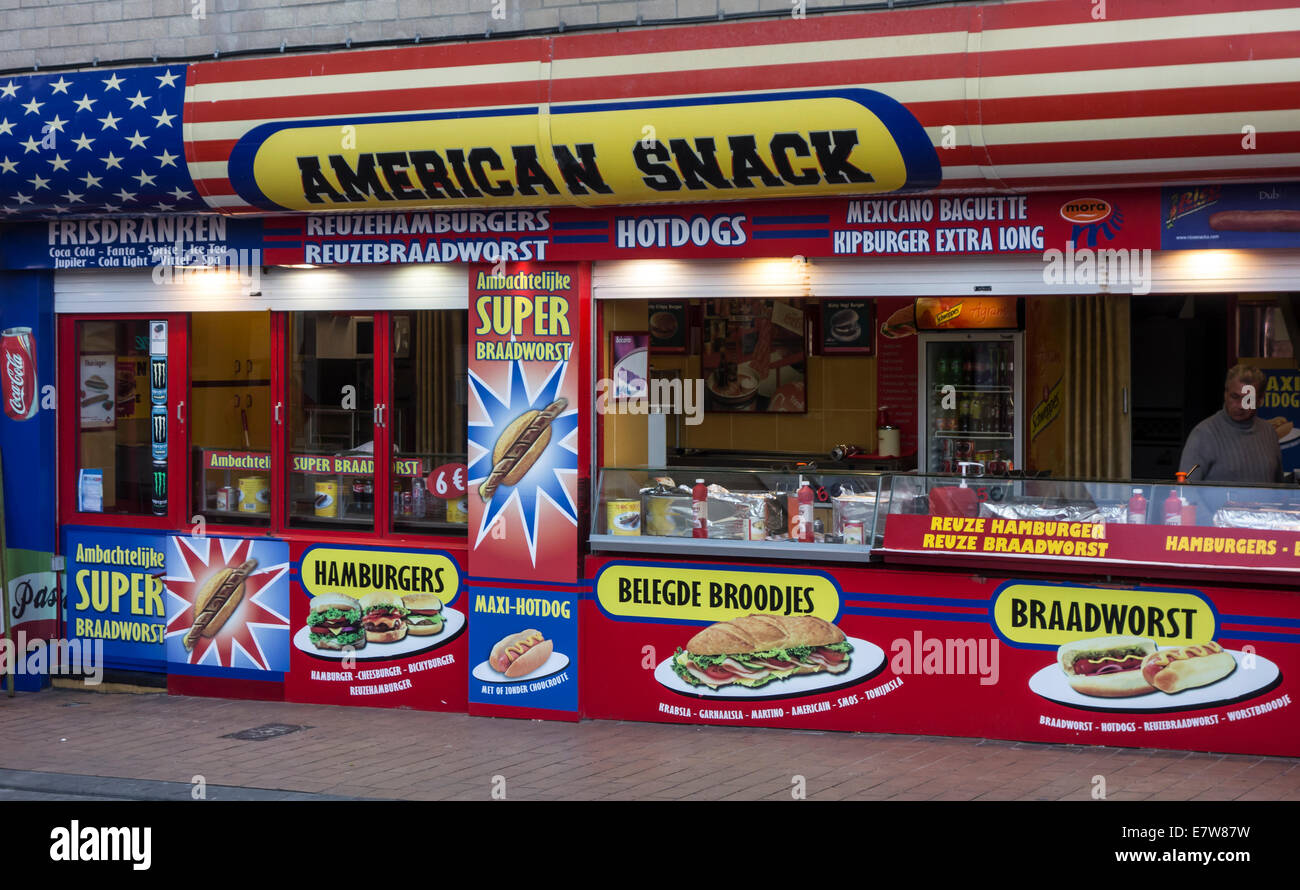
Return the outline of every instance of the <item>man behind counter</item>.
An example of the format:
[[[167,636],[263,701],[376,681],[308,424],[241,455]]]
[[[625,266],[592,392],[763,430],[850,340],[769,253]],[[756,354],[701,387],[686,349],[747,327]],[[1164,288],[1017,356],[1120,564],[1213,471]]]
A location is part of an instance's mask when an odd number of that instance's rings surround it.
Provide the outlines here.
[[[1274,484],[1283,480],[1278,426],[1257,417],[1254,405],[1263,393],[1265,377],[1260,368],[1239,364],[1229,370],[1225,382],[1224,409],[1201,422],[1194,428],[1185,445],[1179,467],[1185,471],[1197,466],[1188,481],[1209,482]],[[1254,396],[1247,400],[1248,391]]]

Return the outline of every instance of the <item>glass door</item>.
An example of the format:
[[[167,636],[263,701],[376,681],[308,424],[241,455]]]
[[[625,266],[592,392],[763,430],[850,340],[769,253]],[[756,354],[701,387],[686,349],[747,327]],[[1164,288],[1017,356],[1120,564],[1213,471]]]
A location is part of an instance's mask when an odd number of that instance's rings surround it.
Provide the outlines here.
[[[187,318],[184,314],[159,313],[148,315],[64,318],[61,322],[62,356],[59,374],[61,398],[73,410],[61,412],[62,441],[72,446],[62,450],[62,511],[66,522],[129,525],[140,527],[179,527],[188,520],[186,447],[188,436]]]
[[[422,310],[390,313],[391,422],[388,427],[393,453],[390,502],[391,528],[398,533],[465,534],[468,516],[465,487],[466,429],[467,310]]]
[[[1016,438],[1017,352],[1017,334],[921,334],[921,373],[924,396],[923,424],[927,443],[925,471],[961,473],[965,463],[968,474],[1005,473],[1020,461]]]
[[[382,354],[384,313],[292,312],[286,317],[287,358],[284,386],[286,397],[283,422],[277,406],[275,421],[284,425],[288,466],[287,523],[291,528],[333,529],[342,532],[376,531],[376,505],[386,504],[387,474],[375,474],[375,455],[382,455],[387,441],[376,441],[383,429],[385,405],[377,401],[376,355]]]

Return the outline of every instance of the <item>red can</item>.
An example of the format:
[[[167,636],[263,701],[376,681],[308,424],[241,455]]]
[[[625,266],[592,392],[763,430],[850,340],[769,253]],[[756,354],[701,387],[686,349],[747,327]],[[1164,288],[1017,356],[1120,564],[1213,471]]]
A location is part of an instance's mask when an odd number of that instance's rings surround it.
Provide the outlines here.
[[[4,330],[2,336],[3,382],[4,413],[13,420],[21,421],[32,418],[37,410],[37,388],[35,343],[31,328],[20,327]]]

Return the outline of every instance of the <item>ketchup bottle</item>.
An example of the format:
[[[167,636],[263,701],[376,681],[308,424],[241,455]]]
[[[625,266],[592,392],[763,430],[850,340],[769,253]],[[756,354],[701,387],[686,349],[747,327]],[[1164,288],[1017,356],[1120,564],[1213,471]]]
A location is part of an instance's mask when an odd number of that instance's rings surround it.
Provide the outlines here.
[[[799,542],[810,543],[814,542],[814,494],[808,482],[801,476],[800,481],[800,488],[797,495],[799,517],[798,538]]]
[[[1127,524],[1145,524],[1146,518],[1147,502],[1140,488],[1134,488],[1128,506],[1128,511]]]
[[[707,488],[703,479],[697,479],[692,491],[693,534],[694,538],[708,538],[707,501]]]
[[[1182,500],[1173,488],[1163,504],[1164,522],[1165,525],[1181,525],[1182,521]]]

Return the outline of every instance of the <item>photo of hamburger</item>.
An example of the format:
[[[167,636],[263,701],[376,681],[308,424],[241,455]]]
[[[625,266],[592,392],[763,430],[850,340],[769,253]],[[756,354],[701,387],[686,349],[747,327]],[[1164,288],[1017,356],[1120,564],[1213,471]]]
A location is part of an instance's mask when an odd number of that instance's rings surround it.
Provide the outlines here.
[[[849,343],[856,341],[862,334],[858,312],[849,308],[845,308],[834,314],[831,318],[831,335],[837,342]]]
[[[361,604],[351,597],[336,593],[324,593],[311,598],[308,621],[310,643],[318,649],[340,650],[348,646],[358,649],[366,647],[367,635],[361,624]]]
[[[853,647],[838,627],[816,616],[780,616],[752,614],[725,622],[713,624],[696,634],[671,660],[671,670],[684,682],[692,686],[706,686],[713,689],[732,684],[754,688],[793,676],[825,672],[837,674],[848,670]]]
[[[1154,688],[1144,675],[1143,661],[1158,650],[1154,640],[1132,636],[1105,636],[1074,641],[1061,646],[1058,651],[1058,662],[1070,686],[1084,695],[1113,698],[1136,696],[1153,692]]]
[[[410,611],[405,620],[410,636],[432,636],[441,632],[444,625],[442,614],[443,603],[436,595],[426,593],[407,594],[403,598],[403,605]]]
[[[362,617],[361,623],[367,640],[374,643],[391,643],[404,639],[408,632],[408,625],[406,620],[409,610],[400,596],[382,591],[369,594],[363,597],[360,602]]]
[[[650,315],[649,322],[649,332],[654,340],[671,340],[678,331],[678,320],[672,312],[660,311]]]

